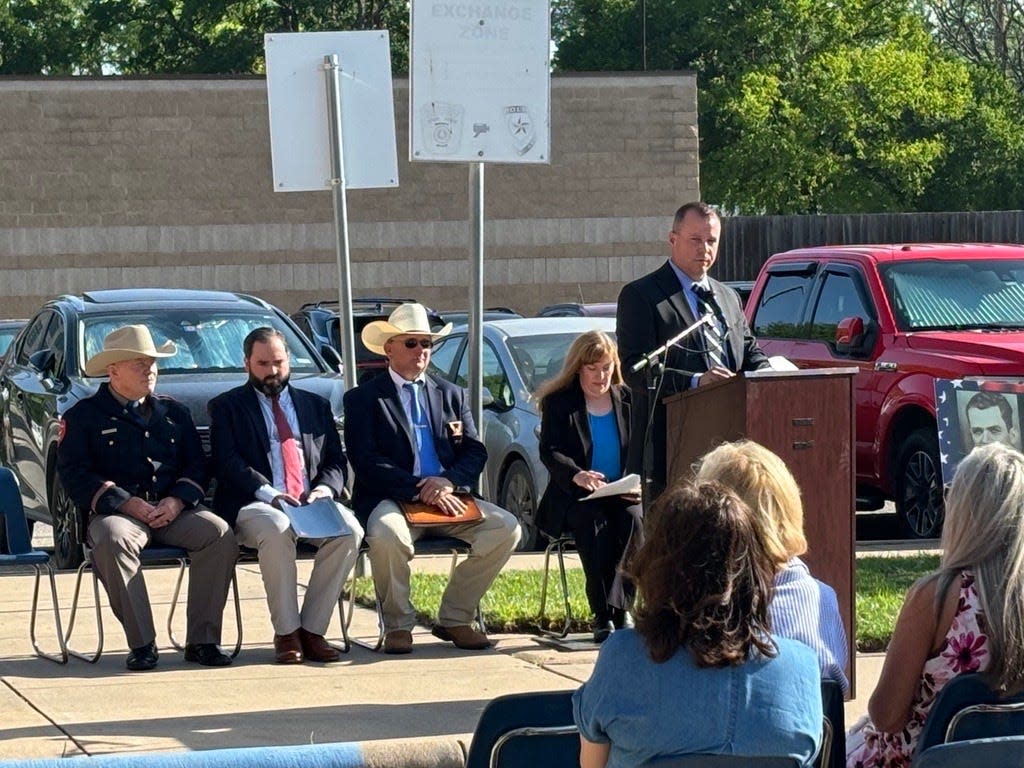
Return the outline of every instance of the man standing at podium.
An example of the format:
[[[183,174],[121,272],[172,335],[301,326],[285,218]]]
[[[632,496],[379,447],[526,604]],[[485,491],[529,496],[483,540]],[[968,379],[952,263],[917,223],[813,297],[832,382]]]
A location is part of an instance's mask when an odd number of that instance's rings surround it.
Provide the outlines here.
[[[689,202],[677,209],[669,236],[670,257],[659,269],[624,286],[618,298],[616,335],[624,373],[632,394],[631,434],[627,463],[629,471],[643,474],[643,447],[649,442],[651,472],[647,498],[654,498],[666,488],[666,438],[665,409],[660,401],[664,396],[734,376],[736,372],[770,367],[746,322],[737,292],[707,276],[717,257],[721,227],[720,215],[704,202]],[[665,372],[654,410],[650,441],[646,440],[650,402],[647,370],[632,371],[634,364],[700,319],[705,321],[663,355]]]

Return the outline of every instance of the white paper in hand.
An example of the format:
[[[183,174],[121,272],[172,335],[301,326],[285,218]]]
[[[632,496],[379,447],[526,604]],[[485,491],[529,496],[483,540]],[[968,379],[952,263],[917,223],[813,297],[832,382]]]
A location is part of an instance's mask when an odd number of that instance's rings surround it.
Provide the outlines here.
[[[629,474],[619,479],[607,484],[594,491],[589,495],[582,498],[581,500],[588,500],[625,495],[639,495],[641,492],[640,476],[636,474]]]
[[[289,518],[292,529],[297,537],[313,539],[350,535],[352,531],[340,514],[334,502],[326,498],[320,498],[309,504],[298,506],[283,504],[283,510]]]

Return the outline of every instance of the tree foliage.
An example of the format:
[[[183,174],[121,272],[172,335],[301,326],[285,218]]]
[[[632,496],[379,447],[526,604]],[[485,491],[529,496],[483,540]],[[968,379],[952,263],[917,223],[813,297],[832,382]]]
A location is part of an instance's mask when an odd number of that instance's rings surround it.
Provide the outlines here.
[[[996,71],[1010,78],[1020,91],[1024,91],[1024,3],[1019,0],[931,0],[925,3],[925,11],[934,28],[938,40],[970,62]]]
[[[929,32],[928,19],[905,0],[696,0],[556,0],[557,66],[564,69],[641,68],[645,53],[648,69],[694,69],[698,75],[703,198],[743,213],[849,212],[1024,207],[1021,185],[1010,180],[1024,158],[1022,129],[1013,122],[1022,105],[1001,79],[943,48]]]
[[[393,68],[404,72],[408,65],[408,4],[398,0],[64,0],[7,0],[0,8],[0,74],[243,74],[263,71],[263,34],[273,32],[379,29],[390,30]]]

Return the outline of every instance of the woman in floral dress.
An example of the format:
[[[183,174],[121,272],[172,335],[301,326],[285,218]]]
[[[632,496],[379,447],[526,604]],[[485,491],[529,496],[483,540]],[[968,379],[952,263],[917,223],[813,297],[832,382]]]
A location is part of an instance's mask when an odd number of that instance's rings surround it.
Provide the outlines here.
[[[968,672],[984,672],[993,688],[1010,694],[1024,689],[1024,455],[1000,443],[974,449],[959,465],[949,491],[942,542],[944,552],[939,570],[917,581],[908,592],[895,627],[877,687],[869,700],[868,715],[854,726],[847,738],[847,768],[909,766],[924,722],[939,691],[953,676]]]

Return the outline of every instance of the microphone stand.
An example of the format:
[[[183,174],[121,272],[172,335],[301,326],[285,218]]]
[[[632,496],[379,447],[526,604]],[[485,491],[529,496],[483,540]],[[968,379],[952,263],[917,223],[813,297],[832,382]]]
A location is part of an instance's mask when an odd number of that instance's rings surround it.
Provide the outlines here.
[[[663,384],[668,350],[677,344],[700,327],[714,318],[711,314],[705,314],[700,319],[671,338],[661,346],[645,355],[630,368],[633,373],[645,370],[645,389],[648,397],[642,453],[641,472],[642,470],[641,484],[642,506],[647,511],[654,500],[651,486],[654,484],[653,469],[652,431],[658,398]]]

